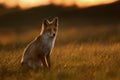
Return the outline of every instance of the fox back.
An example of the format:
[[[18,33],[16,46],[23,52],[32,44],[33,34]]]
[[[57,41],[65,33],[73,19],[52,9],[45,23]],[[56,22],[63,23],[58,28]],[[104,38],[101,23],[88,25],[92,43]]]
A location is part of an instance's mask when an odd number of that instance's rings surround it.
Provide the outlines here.
[[[42,26],[41,31],[38,37],[34,38],[36,39],[34,40],[29,44],[28,45],[25,49],[23,55],[21,62],[23,66],[25,63],[27,66],[32,67],[32,68],[36,66],[40,66],[41,64],[41,62],[44,66],[49,67],[50,67],[50,58],[49,60],[50,54],[54,46],[55,40],[57,35],[58,29],[58,18],[54,18],[52,21],[46,20],[45,19],[42,23]],[[48,62],[45,62],[45,58],[46,60]]]

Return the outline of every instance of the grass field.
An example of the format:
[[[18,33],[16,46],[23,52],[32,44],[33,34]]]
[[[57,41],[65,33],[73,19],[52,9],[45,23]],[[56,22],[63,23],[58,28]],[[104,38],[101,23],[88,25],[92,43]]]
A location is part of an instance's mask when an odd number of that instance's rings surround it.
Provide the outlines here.
[[[28,30],[24,30],[19,32],[12,32],[12,30],[6,32],[9,33],[5,35],[0,37],[0,80],[120,80],[120,26],[117,27],[117,29],[109,27],[110,26],[101,26],[99,27],[84,27],[78,28],[74,27],[64,28],[59,28],[59,31],[54,50],[53,51],[51,55],[52,66],[50,71],[41,68],[38,70],[29,70],[24,68],[20,66],[20,61],[22,54],[23,51],[25,47],[30,41],[34,39],[35,36],[39,34],[39,30],[35,29]]]

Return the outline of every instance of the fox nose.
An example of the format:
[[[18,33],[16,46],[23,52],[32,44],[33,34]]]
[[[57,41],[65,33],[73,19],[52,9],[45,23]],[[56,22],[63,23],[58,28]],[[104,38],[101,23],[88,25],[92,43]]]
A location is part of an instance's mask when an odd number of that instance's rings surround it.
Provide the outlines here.
[[[55,32],[53,35],[54,38],[55,34]]]

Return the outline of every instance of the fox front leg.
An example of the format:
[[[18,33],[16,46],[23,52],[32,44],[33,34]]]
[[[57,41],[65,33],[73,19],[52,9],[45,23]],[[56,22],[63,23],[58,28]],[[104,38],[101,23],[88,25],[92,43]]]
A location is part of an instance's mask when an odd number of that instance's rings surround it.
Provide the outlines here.
[[[51,66],[50,55],[49,53],[46,57],[46,59],[49,69]]]
[[[47,67],[46,59],[45,58],[47,57],[43,56],[41,57],[41,61],[43,65],[43,66]]]

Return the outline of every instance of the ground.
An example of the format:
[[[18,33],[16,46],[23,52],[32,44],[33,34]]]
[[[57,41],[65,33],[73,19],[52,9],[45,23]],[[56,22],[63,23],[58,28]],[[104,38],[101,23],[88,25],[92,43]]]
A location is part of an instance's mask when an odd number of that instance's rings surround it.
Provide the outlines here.
[[[52,66],[50,70],[48,70],[41,68],[38,70],[34,70],[28,69],[21,67],[20,62],[23,50],[30,41],[34,39],[34,37],[38,35],[40,30],[38,29],[32,29],[13,32],[10,29],[5,36],[1,36],[0,41],[1,39],[0,50],[0,80],[120,80],[120,75],[119,77],[120,71],[120,32],[120,28],[118,27],[101,26],[97,27],[76,27],[72,26],[72,27],[63,28],[59,28],[59,31],[56,42],[55,47],[52,52],[51,57]]]

